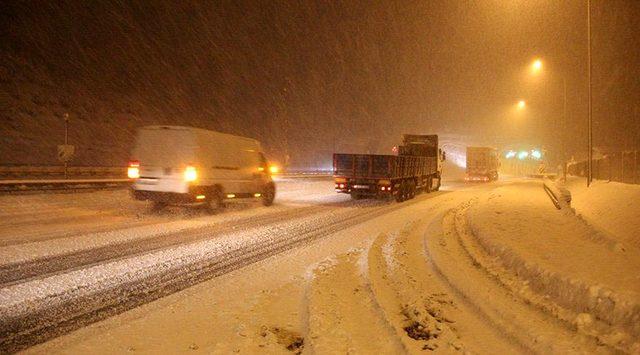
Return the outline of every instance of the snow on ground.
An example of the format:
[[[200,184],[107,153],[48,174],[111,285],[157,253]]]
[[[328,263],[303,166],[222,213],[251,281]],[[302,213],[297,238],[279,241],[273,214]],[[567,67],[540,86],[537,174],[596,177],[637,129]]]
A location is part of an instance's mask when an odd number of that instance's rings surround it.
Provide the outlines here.
[[[424,197],[424,202],[414,204],[326,237],[307,247],[303,247],[249,266],[93,325],[31,349],[32,352],[73,352],[84,351],[108,353],[131,350],[147,352],[183,352],[193,350],[216,353],[247,352],[277,353],[303,350],[340,349],[361,352],[378,349],[392,352],[406,347],[400,337],[409,337],[401,325],[391,323],[378,304],[371,288],[370,269],[367,265],[367,251],[373,240],[380,234],[393,234],[403,229],[408,221],[432,218],[441,208],[451,208],[473,193],[466,192],[455,198],[454,193],[442,193]],[[440,346],[453,349],[462,345],[444,337]],[[411,331],[419,338],[424,332],[410,322]],[[380,330],[385,330],[392,340],[381,338]],[[470,335],[466,335],[470,344],[476,344]],[[420,348],[427,345],[426,341],[420,339]],[[328,328],[335,328],[335,332],[324,332]],[[366,317],[373,322],[361,322]],[[342,279],[338,285],[333,282]]]
[[[545,353],[605,353],[617,350],[637,352],[640,282],[640,257],[569,211],[557,211],[545,194],[540,181],[517,180],[490,184],[443,185],[444,192],[419,197],[418,203],[407,203],[400,209],[337,232],[304,247],[300,247],[234,271],[27,350],[33,353],[108,353],[132,351],[151,353],[173,353],[197,351],[212,353],[326,353],[420,353],[426,351],[492,353],[540,352]],[[224,252],[223,248],[268,238],[278,239],[301,224],[311,227],[332,224],[332,218],[340,213],[327,211],[271,227],[257,228],[228,235],[136,259],[101,266],[104,270],[117,270],[105,278],[134,277],[136,273],[152,272],[153,263],[179,266],[183,261]],[[292,182],[284,196],[295,204],[332,200],[332,182]],[[50,294],[51,288],[33,283],[32,290],[8,287],[0,303],[13,304],[19,297]],[[53,277],[40,282],[59,284]],[[82,279],[81,274],[61,276]],[[344,207],[335,201],[328,205]],[[33,307],[38,301],[23,304]]]
[[[640,185],[626,184],[616,182],[596,181],[587,189],[585,178],[569,177],[565,187],[571,191],[572,197],[572,206],[588,223],[601,230],[622,243],[626,246],[640,248]]]
[[[137,256],[45,278],[10,286],[0,289],[0,319],[5,319],[36,311],[40,308],[51,307],[56,302],[60,303],[68,301],[69,297],[80,297],[84,295],[107,290],[125,282],[140,280],[155,273],[158,269],[162,270],[177,269],[199,260],[210,259],[223,256],[227,252],[254,243],[281,238],[284,229],[293,229],[293,226],[303,225],[312,226],[318,225],[321,221],[331,223],[336,212],[330,211],[304,218],[285,221],[269,226],[262,226],[223,235],[219,237],[195,243],[182,245],[169,249]]]
[[[633,248],[625,248],[603,235],[568,210],[556,210],[544,192],[540,182],[526,181],[497,189],[471,206],[466,213],[471,237],[479,245],[481,250],[500,262],[503,267],[514,272],[524,288],[522,292],[531,292],[548,299],[558,305],[557,311],[559,316],[602,342],[625,351],[640,351],[640,250]]]
[[[148,238],[236,221],[245,218],[281,213],[308,205],[327,205],[345,202],[349,200],[348,196],[333,193],[333,183],[328,179],[285,179],[277,182],[278,190],[275,206],[263,207],[258,201],[242,200],[229,202],[225,212],[211,216],[201,209],[189,207],[170,207],[166,211],[152,212],[148,203],[132,200],[126,190],[87,192],[68,194],[8,195],[0,196],[0,265],[16,263],[31,259],[74,252],[139,239]]]

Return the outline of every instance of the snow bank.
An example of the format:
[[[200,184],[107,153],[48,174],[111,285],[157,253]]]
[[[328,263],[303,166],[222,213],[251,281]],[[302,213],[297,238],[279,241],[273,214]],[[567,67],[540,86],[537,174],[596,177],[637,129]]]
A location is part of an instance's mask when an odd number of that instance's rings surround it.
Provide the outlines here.
[[[583,219],[596,228],[601,230],[622,243],[626,246],[640,248],[640,185],[625,184],[616,182],[596,181],[587,189],[584,178],[568,178],[566,186],[572,193],[572,206]]]
[[[483,251],[500,261],[504,268],[515,274],[530,290],[572,312],[576,317],[570,321],[579,328],[588,323],[594,327],[584,332],[594,334],[601,341],[622,349],[638,348],[640,344],[640,259],[639,251],[621,249],[571,213],[556,210],[538,183],[528,182],[497,189],[468,210],[467,217],[470,235],[480,246]],[[594,324],[601,320],[604,324]]]

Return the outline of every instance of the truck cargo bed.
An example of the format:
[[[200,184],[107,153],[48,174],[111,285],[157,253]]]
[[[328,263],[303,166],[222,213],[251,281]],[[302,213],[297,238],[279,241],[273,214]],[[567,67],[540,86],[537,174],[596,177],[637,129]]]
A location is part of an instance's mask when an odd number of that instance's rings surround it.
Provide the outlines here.
[[[338,153],[334,155],[334,175],[338,176],[355,178],[386,179],[421,176],[436,173],[436,157],[410,156],[379,155],[363,154],[344,154]]]

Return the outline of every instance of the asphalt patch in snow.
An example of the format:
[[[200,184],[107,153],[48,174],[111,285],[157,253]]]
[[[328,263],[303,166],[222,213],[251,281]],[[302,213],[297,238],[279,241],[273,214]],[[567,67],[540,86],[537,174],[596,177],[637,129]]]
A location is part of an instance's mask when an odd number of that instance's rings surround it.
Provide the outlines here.
[[[302,353],[304,346],[304,337],[297,332],[278,327],[269,327],[268,331],[275,335],[278,344],[282,345],[288,350],[296,354]],[[264,329],[261,336],[267,336],[266,332]]]

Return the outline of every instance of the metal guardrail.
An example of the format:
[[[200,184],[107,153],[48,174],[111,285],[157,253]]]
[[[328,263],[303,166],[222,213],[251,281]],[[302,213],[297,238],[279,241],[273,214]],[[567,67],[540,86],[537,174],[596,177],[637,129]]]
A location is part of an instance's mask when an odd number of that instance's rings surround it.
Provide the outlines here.
[[[98,189],[107,189],[124,187],[131,183],[131,179],[36,179],[32,180],[0,180],[0,193],[25,192],[35,191],[56,190],[75,190]]]
[[[554,205],[557,209],[562,209],[566,207],[570,207],[571,201],[571,193],[567,189],[559,187],[555,184],[555,182],[547,178],[544,178],[543,183],[543,187],[545,191],[551,200]]]
[[[65,170],[64,166],[0,166],[0,192],[7,193],[53,190],[72,190],[103,189],[116,188],[128,185],[131,181],[126,178],[126,167],[105,167],[71,166],[67,168],[67,174],[65,179]]]
[[[0,179],[33,178],[41,178],[62,177],[66,174],[64,166],[0,166]],[[68,177],[100,177],[125,178],[127,169],[123,166],[119,167],[93,167],[71,166],[67,168]]]
[[[65,172],[63,166],[0,166],[0,180],[5,179],[21,179],[40,178],[63,177]],[[75,178],[93,177],[126,178],[127,167],[123,166],[109,167],[93,167],[71,166],[67,169],[68,177]],[[321,170],[293,170],[276,174],[277,176],[288,177],[323,177],[332,176],[333,171]]]
[[[117,188],[129,185],[132,181],[126,178],[127,167],[80,167],[76,166],[68,167],[66,180],[64,176],[64,166],[0,166],[0,193],[9,193],[54,190],[77,190]],[[321,171],[297,171],[277,174],[275,178],[322,178],[332,176],[331,172]]]

